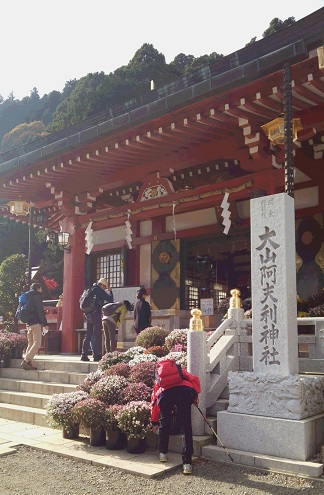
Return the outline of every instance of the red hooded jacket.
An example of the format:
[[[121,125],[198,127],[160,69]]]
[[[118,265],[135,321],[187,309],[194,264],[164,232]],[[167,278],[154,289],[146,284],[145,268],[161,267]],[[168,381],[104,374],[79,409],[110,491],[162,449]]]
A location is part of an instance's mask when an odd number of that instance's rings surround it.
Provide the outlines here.
[[[151,398],[151,419],[152,423],[158,423],[160,414],[159,398],[162,393],[166,390],[172,388],[181,387],[185,386],[191,388],[197,395],[201,392],[200,382],[198,377],[186,371],[185,369],[181,368],[182,374],[184,379],[179,382],[176,387],[172,386],[164,388],[155,380],[155,382],[152,393]]]

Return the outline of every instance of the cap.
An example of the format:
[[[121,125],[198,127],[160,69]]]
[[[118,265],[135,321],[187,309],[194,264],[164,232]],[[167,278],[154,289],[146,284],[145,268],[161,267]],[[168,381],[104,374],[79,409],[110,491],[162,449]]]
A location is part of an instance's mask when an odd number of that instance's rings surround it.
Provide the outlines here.
[[[105,286],[107,289],[108,287],[108,283],[106,279],[104,278],[100,278],[97,283],[98,285],[101,284]]]

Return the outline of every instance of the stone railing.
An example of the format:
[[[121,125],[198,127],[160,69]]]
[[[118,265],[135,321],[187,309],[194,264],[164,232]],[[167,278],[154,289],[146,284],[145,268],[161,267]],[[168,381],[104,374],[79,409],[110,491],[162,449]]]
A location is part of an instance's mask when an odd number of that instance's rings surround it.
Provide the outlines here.
[[[252,371],[253,366],[252,343],[252,319],[242,319],[232,311],[231,317],[223,321],[208,339],[206,343],[206,407],[211,413],[215,403],[226,387],[228,382],[228,375],[229,371]],[[300,373],[311,372],[315,371],[324,373],[324,361],[320,361],[324,358],[324,317],[312,318],[298,318],[298,348],[300,369]],[[311,362],[315,363],[315,369]],[[241,310],[233,310],[237,312]]]

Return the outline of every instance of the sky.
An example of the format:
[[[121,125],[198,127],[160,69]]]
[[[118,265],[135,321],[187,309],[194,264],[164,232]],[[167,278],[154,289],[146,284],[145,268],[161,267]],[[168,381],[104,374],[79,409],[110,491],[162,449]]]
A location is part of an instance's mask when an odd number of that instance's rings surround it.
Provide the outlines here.
[[[107,74],[128,63],[143,44],[148,42],[164,55],[168,64],[180,53],[197,57],[214,52],[225,55],[244,47],[255,35],[259,41],[273,18],[277,17],[283,21],[292,16],[296,21],[323,7],[324,0],[309,0],[305,1],[279,0],[266,1],[254,0],[165,0],[157,2],[142,0],[58,0],[46,4],[40,0],[0,0],[0,94],[5,100],[12,91],[16,99],[27,97],[35,86],[40,96],[55,90],[62,91],[67,81],[80,78],[90,73],[102,71]]]

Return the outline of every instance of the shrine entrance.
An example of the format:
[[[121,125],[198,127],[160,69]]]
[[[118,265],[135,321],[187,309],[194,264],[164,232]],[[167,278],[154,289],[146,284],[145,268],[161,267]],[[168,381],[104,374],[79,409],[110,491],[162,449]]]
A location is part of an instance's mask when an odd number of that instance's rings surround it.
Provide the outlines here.
[[[229,291],[234,288],[238,288],[241,292],[241,296],[242,300],[251,297],[251,263],[249,235],[244,234],[239,236],[217,237],[196,240],[185,241],[185,249],[186,255],[184,281],[184,309],[190,309],[201,306],[201,299],[208,298],[212,298],[214,302],[214,312],[222,307],[222,302],[230,295]]]

